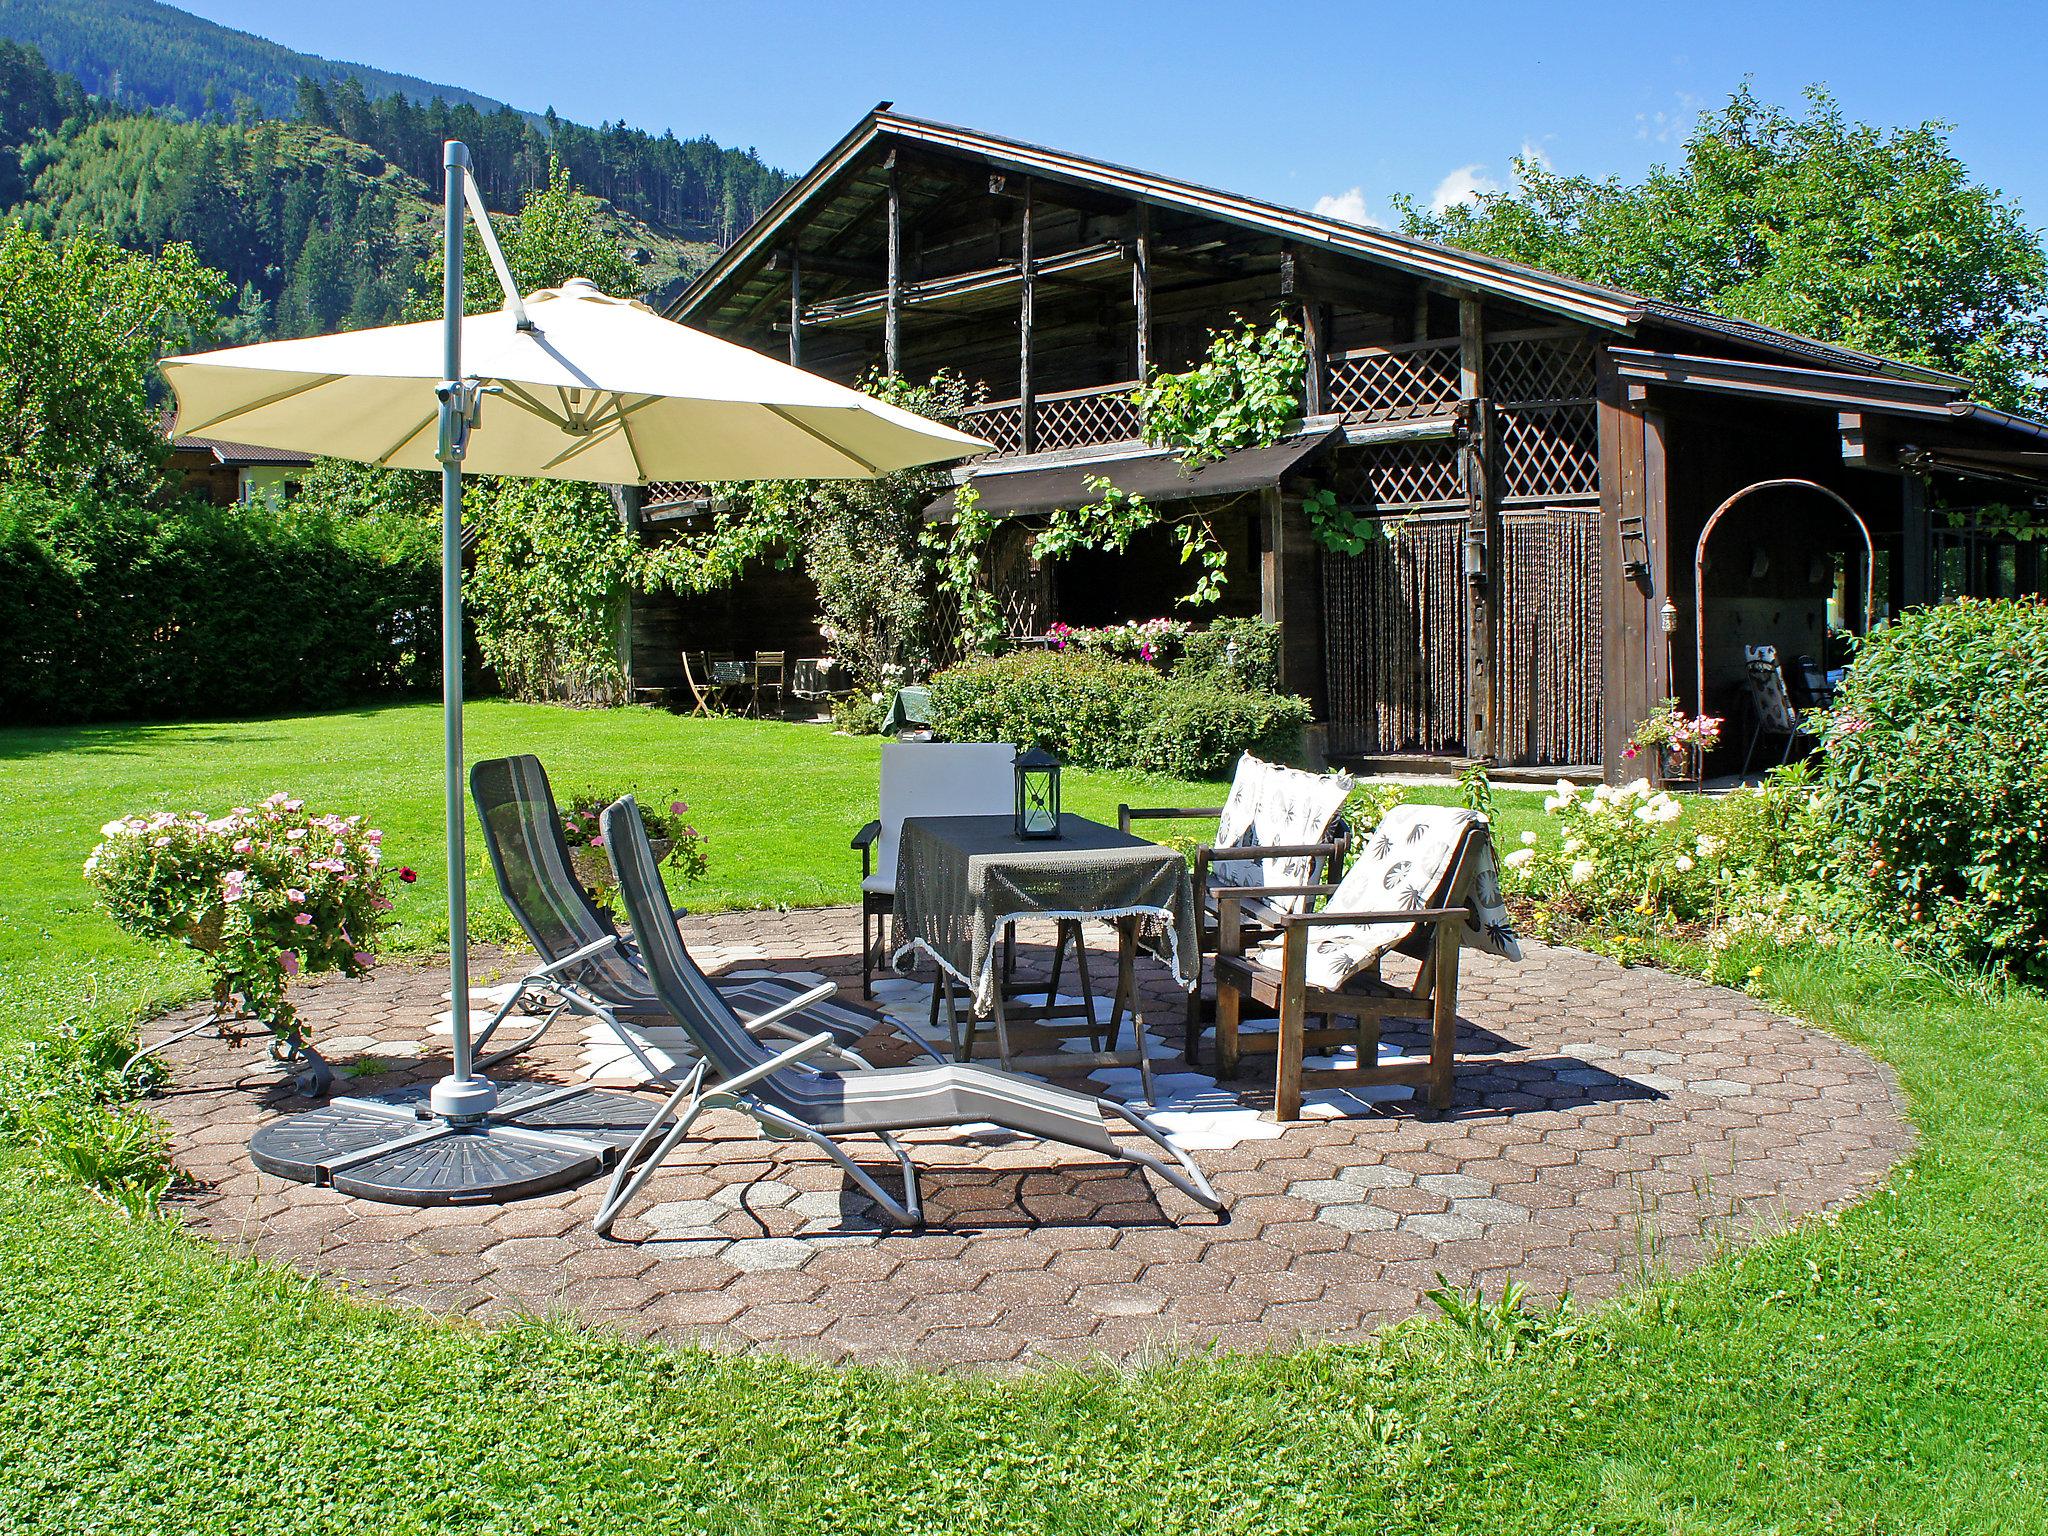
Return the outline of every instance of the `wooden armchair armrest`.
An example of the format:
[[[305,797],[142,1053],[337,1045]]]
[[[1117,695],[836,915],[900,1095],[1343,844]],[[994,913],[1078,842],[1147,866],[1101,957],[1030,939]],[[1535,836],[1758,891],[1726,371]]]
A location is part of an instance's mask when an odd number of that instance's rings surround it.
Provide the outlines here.
[[[1210,894],[1216,899],[1218,911],[1216,953],[1220,955],[1241,955],[1243,951],[1243,904],[1248,901],[1283,896],[1327,896],[1336,888],[1328,885],[1302,885],[1298,886],[1261,886],[1255,887],[1225,886],[1212,888]]]
[[[1118,829],[1128,832],[1134,820],[1200,819],[1219,819],[1222,813],[1222,807],[1208,808],[1135,807],[1121,803],[1118,808]]]
[[[1277,845],[1237,845],[1207,849],[1209,863],[1246,862],[1275,858],[1304,857],[1328,857],[1337,853],[1346,845],[1336,840],[1326,842]]]
[[[1328,909],[1310,913],[1282,913],[1275,916],[1272,922],[1283,928],[1299,928],[1379,923],[1399,923],[1465,921],[1472,917],[1472,909],[1465,907],[1416,909],[1403,911],[1332,911]]]

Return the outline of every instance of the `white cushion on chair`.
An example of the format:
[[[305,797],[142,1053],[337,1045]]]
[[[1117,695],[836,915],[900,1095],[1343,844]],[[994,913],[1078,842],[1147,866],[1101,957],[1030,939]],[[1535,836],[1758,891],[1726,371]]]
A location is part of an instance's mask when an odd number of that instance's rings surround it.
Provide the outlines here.
[[[1247,752],[1240,758],[1220,821],[1216,848],[1223,849],[1311,844],[1327,841],[1355,782],[1342,773],[1316,774],[1264,762]],[[1260,860],[1216,863],[1210,866],[1211,885],[1299,885],[1313,882],[1315,860],[1304,855]],[[1303,910],[1303,897],[1276,897],[1272,905],[1283,911]]]
[[[1489,840],[1480,846],[1469,894],[1443,890],[1464,836],[1474,827],[1485,828],[1484,820],[1468,809],[1428,805],[1395,806],[1358,848],[1353,863],[1323,909],[1327,912],[1381,913],[1418,910],[1466,899],[1478,911],[1478,925],[1466,924],[1460,941],[1516,961],[1522,956],[1500,900],[1497,871]],[[1310,928],[1305,978],[1311,987],[1334,992],[1416,931],[1415,922],[1386,921]],[[1278,970],[1283,962],[1283,941],[1273,939],[1249,952],[1261,964]]]
[[[895,742],[883,744],[879,793],[879,832],[874,847],[873,871],[863,889],[894,892],[901,824],[905,816],[1010,815],[1014,812],[1014,761],[1017,749],[1011,744]]]

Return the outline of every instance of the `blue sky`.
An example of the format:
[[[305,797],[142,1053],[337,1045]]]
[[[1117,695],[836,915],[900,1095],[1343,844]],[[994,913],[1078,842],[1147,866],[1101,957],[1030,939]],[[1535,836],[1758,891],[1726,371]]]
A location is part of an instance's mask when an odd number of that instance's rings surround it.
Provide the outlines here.
[[[593,0],[576,7],[512,0],[435,7],[416,0],[353,0],[337,6],[279,6],[275,0],[187,0],[186,9],[304,50],[462,85],[535,109],[754,146],[772,163],[803,170],[878,99],[910,112],[1016,136],[1288,203],[1387,219],[1395,192],[1430,198],[1508,179],[1510,158],[1528,145],[1565,171],[1632,176],[1678,152],[1692,117],[1750,75],[1766,98],[1791,102],[1808,82],[1825,81],[1856,117],[1889,125],[1938,116],[1956,123],[1955,146],[1980,179],[2014,194],[2037,226],[2048,221],[2048,135],[2041,112],[2048,6],[1782,0],[1776,4],[1569,3],[1354,4],[1307,0],[1288,5],[1051,0],[1017,3],[780,0],[719,5]]]

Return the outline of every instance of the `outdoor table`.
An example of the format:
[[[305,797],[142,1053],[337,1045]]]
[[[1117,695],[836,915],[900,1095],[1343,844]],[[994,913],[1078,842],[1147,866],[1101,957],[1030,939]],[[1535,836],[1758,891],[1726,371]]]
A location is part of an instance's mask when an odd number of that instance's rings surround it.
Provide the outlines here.
[[[1177,850],[1067,812],[1054,839],[1018,839],[1009,816],[905,817],[900,837],[893,923],[892,962],[904,970],[914,952],[934,961],[950,1014],[956,982],[970,994],[973,1019],[989,1018],[1005,1068],[1137,1064],[1148,1102],[1152,1094],[1149,1055],[1134,980],[1135,957],[1141,933],[1185,988],[1198,961],[1194,896],[1185,859]],[[1005,996],[1011,967],[998,967],[999,937],[1005,957],[1010,953],[1016,924],[1025,918],[1053,919],[1060,931],[1044,1005],[1020,1009]],[[1111,922],[1119,937],[1116,987],[1107,1026],[1097,1018],[1081,935],[1083,920]],[[1090,1036],[1094,1050],[1018,1058],[1011,1050],[1008,1026],[1012,1022],[1037,1022],[1056,1034]],[[1075,948],[1084,1017],[1079,1023],[1056,1024],[1075,1012],[1057,1004],[1061,962],[1070,939]],[[1115,1049],[1124,1014],[1132,1020],[1132,1049]],[[960,1056],[972,1059],[974,1028],[971,1020]]]
[[[750,697],[754,689],[753,663],[737,659],[720,659],[711,662],[708,667],[709,681],[719,692],[721,702],[728,708],[732,707],[734,699],[743,696]]]

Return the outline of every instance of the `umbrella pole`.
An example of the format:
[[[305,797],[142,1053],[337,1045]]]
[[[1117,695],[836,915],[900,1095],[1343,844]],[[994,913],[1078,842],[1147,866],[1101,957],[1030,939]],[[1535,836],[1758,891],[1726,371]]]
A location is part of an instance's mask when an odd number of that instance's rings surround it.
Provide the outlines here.
[[[463,758],[463,647],[461,601],[461,466],[470,420],[471,397],[462,382],[461,338],[464,309],[463,250],[466,186],[471,158],[465,144],[451,140],[444,145],[444,381],[441,387],[438,456],[442,466],[442,532],[445,832],[448,885],[452,1070],[431,1089],[430,1104],[434,1112],[455,1123],[478,1121],[497,1105],[497,1089],[474,1071],[470,1026]]]

